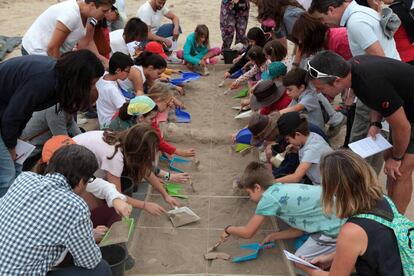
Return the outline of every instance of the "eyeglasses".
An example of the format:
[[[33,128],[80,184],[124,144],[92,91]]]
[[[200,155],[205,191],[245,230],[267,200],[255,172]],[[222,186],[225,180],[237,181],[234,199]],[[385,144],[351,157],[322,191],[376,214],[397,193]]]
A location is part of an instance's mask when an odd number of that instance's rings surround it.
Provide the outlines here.
[[[97,179],[95,178],[97,177],[93,176],[86,182],[89,184],[95,181]]]
[[[323,78],[339,78],[338,76],[327,74],[319,71],[315,68],[311,66],[310,61],[308,61],[307,66],[307,70],[309,74],[312,78],[318,79]]]

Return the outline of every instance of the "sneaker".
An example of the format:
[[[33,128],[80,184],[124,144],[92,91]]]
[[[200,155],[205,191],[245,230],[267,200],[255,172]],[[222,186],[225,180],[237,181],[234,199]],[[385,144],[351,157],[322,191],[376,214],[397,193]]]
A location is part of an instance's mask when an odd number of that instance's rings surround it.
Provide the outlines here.
[[[172,54],[168,56],[167,61],[168,63],[173,64],[183,64],[183,60],[178,58],[175,52],[172,52],[174,53],[170,53]]]
[[[339,134],[340,131],[342,126],[346,124],[347,120],[347,117],[345,116],[344,115],[340,123],[334,126],[329,126],[326,132],[327,137],[330,138],[334,137]]]

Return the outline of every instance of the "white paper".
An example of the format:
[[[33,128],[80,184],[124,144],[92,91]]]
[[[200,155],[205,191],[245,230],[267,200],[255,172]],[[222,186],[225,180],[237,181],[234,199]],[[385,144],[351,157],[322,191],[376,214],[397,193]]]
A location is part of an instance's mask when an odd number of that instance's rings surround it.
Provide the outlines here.
[[[291,253],[286,250],[284,250],[284,253],[287,259],[294,262],[301,264],[314,269],[320,270],[320,268],[298,257]]]
[[[386,150],[392,147],[392,146],[381,134],[377,134],[376,136],[376,140],[372,139],[372,137],[368,137],[355,142],[349,144],[349,148],[354,152],[361,156],[363,158],[365,158],[381,152]]]
[[[21,165],[23,165],[24,161],[28,158],[35,148],[35,146],[22,140],[18,139],[17,142],[16,149],[15,147],[16,153],[16,158],[15,162]]]

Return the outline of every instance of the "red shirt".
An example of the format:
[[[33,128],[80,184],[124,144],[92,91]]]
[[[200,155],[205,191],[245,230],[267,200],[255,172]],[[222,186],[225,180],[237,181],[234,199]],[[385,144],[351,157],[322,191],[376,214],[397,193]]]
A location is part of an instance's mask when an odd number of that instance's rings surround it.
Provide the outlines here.
[[[160,139],[159,148],[159,150],[170,155],[174,154],[176,150],[176,148],[165,141],[163,138],[157,122],[156,120],[153,120],[151,124],[151,126],[157,133]]]
[[[401,25],[395,33],[394,38],[396,45],[397,50],[399,53],[401,60],[404,62],[414,61],[414,45],[410,43],[407,33],[404,27]]]
[[[344,58],[345,60],[349,60],[352,56],[351,50],[350,50],[348,37],[346,28],[344,27],[340,27],[336,28],[329,28],[328,30],[326,46],[327,50],[330,50],[338,54]]]
[[[278,111],[283,109],[287,107],[290,103],[291,102],[291,98],[284,92],[281,98],[280,99],[269,106],[264,107],[260,109],[260,114],[263,115],[268,115],[274,111]]]

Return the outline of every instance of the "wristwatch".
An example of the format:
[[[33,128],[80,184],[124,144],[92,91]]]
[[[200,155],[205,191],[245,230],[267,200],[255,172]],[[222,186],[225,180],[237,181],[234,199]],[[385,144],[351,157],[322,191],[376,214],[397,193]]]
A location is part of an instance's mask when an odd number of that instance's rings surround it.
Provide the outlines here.
[[[371,121],[370,126],[374,126],[380,129],[382,129],[382,123],[378,121],[374,121],[376,122],[372,122]]]

